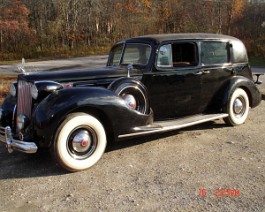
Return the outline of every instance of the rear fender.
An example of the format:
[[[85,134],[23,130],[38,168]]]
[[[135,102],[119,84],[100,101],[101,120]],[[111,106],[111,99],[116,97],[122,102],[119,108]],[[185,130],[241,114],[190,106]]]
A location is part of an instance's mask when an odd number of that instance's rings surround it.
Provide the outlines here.
[[[235,76],[226,84],[225,89],[226,87],[224,94],[222,104],[223,107],[221,108],[226,108],[227,103],[229,98],[237,88],[241,88],[245,90],[248,95],[249,99],[250,107],[254,108],[255,107],[259,105],[261,101],[261,94],[256,86],[253,81],[247,78],[240,76]]]

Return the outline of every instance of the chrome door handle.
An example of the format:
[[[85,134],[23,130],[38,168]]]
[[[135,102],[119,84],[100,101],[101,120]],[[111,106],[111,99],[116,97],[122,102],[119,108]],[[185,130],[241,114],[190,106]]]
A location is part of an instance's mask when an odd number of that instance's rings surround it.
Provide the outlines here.
[[[234,68],[230,67],[227,67],[223,69],[226,70],[224,71],[231,72],[233,74],[235,74],[235,72]]]
[[[210,74],[210,71],[208,70],[201,70],[197,72],[196,71],[195,75],[201,75],[206,74]]]
[[[203,72],[202,70],[203,74],[210,74],[210,70],[203,70]]]

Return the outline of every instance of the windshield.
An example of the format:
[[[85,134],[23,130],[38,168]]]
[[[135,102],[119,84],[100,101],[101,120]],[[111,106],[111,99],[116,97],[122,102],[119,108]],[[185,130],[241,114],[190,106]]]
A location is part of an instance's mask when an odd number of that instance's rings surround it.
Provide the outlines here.
[[[145,44],[133,43],[129,43],[131,44],[125,44],[125,48],[124,49],[124,45],[119,45],[112,49],[111,56],[109,64],[111,66],[123,65],[134,64],[143,65],[147,65],[148,62],[150,57],[151,52],[151,48],[149,45]]]

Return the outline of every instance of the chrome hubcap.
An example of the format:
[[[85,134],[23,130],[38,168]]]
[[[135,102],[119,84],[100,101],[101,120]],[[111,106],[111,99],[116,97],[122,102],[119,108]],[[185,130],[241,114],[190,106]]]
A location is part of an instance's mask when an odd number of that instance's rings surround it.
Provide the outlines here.
[[[122,97],[125,101],[127,105],[131,108],[135,110],[137,106],[136,100],[133,95],[129,94],[127,94]]]
[[[235,114],[239,115],[242,114],[240,115],[244,114],[244,107],[245,109],[244,104],[244,100],[243,100],[239,98],[237,98],[234,102],[233,109]]]
[[[88,132],[89,131],[84,130],[80,130],[74,137],[72,143],[73,148],[75,151],[80,153],[85,152],[88,150],[92,143],[92,141],[91,137]]]
[[[67,145],[69,154],[74,158],[77,159],[82,160],[87,158],[91,156],[95,151],[97,147],[98,143],[97,135],[96,134],[94,130],[88,127],[82,127],[82,126],[78,129],[76,129],[70,133],[70,135],[68,139],[68,143]]]

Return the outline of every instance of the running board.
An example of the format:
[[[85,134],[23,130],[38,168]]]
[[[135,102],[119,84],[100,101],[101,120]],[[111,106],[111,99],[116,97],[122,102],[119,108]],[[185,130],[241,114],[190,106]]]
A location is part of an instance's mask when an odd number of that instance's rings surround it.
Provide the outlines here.
[[[228,117],[228,114],[221,113],[223,114],[206,114],[208,115],[203,114],[191,116],[174,120],[166,121],[159,121],[155,122],[151,125],[143,126],[134,128],[134,133],[119,135],[118,138],[125,138],[137,136],[153,134],[157,133],[161,133],[173,130],[177,130],[183,128],[188,127],[206,122],[207,122]]]

